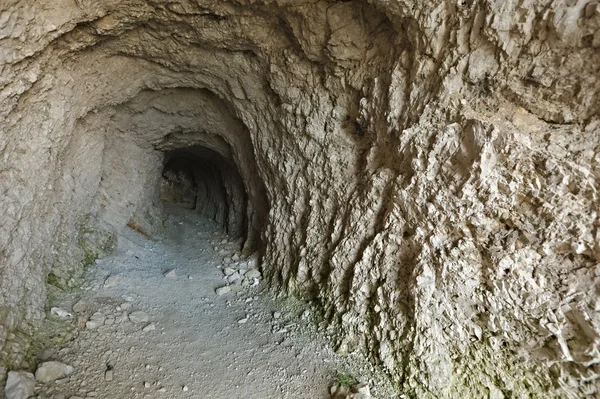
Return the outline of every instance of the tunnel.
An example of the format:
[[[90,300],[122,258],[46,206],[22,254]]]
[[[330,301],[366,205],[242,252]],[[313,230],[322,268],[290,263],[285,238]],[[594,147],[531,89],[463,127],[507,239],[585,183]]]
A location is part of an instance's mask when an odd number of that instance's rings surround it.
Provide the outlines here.
[[[200,368],[191,358],[200,352],[227,365],[221,374],[237,381],[236,367],[244,370],[243,381],[256,397],[293,398],[309,387],[325,397],[375,397],[378,384],[383,397],[430,398],[590,397],[598,394],[600,370],[600,230],[598,190],[600,175],[600,6],[597,0],[567,1],[536,0],[526,4],[486,0],[462,1],[350,0],[251,1],[247,0],[91,1],[8,0],[0,6],[0,381],[12,398],[64,396],[55,380],[42,382],[33,375],[45,362],[72,355],[96,334],[115,333],[122,352],[142,345],[154,351],[164,347],[159,338],[171,334],[181,356],[158,353]],[[115,347],[86,357],[102,359],[102,370],[73,365],[72,375],[59,378],[75,397],[87,394],[77,378],[92,370],[115,383],[87,389],[98,396],[143,397],[161,389],[167,372],[128,387],[122,375],[140,376],[160,366],[129,364],[131,373],[120,374]],[[172,382],[170,397],[239,395],[240,387],[217,387],[218,376],[194,367],[194,382]],[[327,361],[297,364],[319,339],[291,342],[291,329],[311,326],[328,338]],[[354,380],[339,362],[361,356],[373,377]],[[246,337],[240,329],[252,327],[247,336],[269,347],[251,354],[227,346]],[[285,366],[269,368],[281,347]],[[325,370],[323,364],[339,364],[339,370]],[[50,345],[68,345],[51,353]],[[149,318],[130,316],[144,310]],[[329,393],[326,379],[335,380]]]
[[[254,226],[249,231],[248,220],[248,214],[252,214],[252,205],[248,203],[248,198],[243,181],[234,162],[205,147],[198,146],[169,151],[165,153],[160,190],[161,203],[166,206],[176,206],[194,210],[221,226],[225,233],[244,242],[248,239],[255,240],[259,238],[250,236],[256,231],[260,231],[260,226]]]

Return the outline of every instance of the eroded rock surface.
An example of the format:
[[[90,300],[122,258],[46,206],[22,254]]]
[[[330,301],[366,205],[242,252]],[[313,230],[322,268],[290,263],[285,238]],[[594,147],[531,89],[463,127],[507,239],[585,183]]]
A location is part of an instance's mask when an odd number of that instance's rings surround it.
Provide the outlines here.
[[[29,335],[42,318],[47,284],[68,287],[86,264],[112,250],[115,232],[127,225],[150,235],[161,226],[160,188],[166,153],[199,157],[214,166],[198,183],[197,208],[243,239],[247,252],[263,246],[262,271],[266,279],[285,292],[318,301],[327,318],[345,332],[339,351],[366,350],[387,368],[404,391],[419,397],[579,397],[596,394],[600,361],[600,246],[598,190],[600,174],[600,4],[596,1],[422,1],[384,0],[335,2],[317,1],[88,1],[64,2],[8,0],[0,11],[0,208],[3,212],[0,233],[0,371],[20,368]]]

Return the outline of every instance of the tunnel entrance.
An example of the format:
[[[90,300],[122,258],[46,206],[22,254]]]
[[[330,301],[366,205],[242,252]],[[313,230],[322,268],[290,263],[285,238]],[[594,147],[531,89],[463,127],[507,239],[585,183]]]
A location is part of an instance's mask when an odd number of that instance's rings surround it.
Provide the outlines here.
[[[178,207],[193,210],[216,223],[231,237],[246,240],[248,228],[248,197],[243,180],[234,162],[212,150],[202,146],[194,146],[180,149],[165,152],[164,163],[160,188],[160,198],[164,207]]]

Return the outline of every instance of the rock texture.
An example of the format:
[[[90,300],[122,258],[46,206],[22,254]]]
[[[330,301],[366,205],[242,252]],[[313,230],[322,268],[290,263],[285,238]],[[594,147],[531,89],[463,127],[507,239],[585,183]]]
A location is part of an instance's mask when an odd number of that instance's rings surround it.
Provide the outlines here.
[[[596,1],[416,1],[394,0],[346,1],[116,1],[112,0],[64,2],[9,0],[0,11],[0,208],[0,357],[3,369],[20,367],[30,333],[43,317],[46,283],[67,286],[87,264],[114,247],[114,233],[128,224],[150,235],[161,227],[161,175],[172,155],[210,167],[195,175],[196,207],[242,238],[248,252],[263,245],[262,267],[265,278],[285,292],[317,301],[332,324],[344,332],[339,351],[366,350],[387,368],[403,391],[418,397],[579,397],[596,394],[600,369],[600,245],[598,188],[600,176],[600,4]]]

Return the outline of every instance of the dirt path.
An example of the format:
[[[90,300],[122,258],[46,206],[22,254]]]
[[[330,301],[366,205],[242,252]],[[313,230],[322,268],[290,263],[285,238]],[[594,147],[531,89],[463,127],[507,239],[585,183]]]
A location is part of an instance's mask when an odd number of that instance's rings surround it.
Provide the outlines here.
[[[66,294],[52,300],[51,306],[58,306],[74,314],[72,319],[49,316],[44,333],[53,340],[65,342],[47,347],[38,360],[56,360],[74,366],[76,371],[68,377],[36,386],[37,398],[203,398],[207,399],[244,398],[257,399],[280,398],[328,398],[329,388],[341,370],[369,381],[373,396],[385,399],[395,397],[386,381],[379,378],[359,356],[340,358],[329,348],[325,329],[319,329],[311,320],[312,314],[306,305],[298,301],[274,299],[264,287],[264,282],[219,296],[215,294],[215,288],[225,285],[222,262],[236,253],[237,245],[216,231],[212,224],[189,212],[173,211],[167,221],[165,236],[150,240],[129,229],[119,240],[119,246],[112,256],[98,261],[82,292]],[[176,276],[164,276],[173,268]]]

